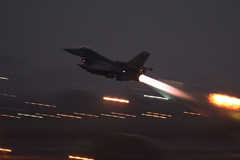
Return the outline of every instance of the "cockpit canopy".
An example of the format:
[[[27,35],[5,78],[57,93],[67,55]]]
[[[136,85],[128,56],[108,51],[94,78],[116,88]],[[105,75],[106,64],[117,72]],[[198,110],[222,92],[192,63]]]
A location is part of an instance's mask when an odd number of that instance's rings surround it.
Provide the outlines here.
[[[90,47],[84,46],[78,48],[81,50],[86,51],[93,51]]]

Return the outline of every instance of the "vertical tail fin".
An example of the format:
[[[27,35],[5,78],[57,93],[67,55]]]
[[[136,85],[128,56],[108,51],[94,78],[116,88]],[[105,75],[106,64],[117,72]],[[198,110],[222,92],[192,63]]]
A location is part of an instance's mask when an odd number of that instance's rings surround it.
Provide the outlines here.
[[[150,54],[151,53],[148,53],[144,51],[142,52],[138,55],[128,62],[129,66],[132,68],[137,69],[141,69],[146,61]]]

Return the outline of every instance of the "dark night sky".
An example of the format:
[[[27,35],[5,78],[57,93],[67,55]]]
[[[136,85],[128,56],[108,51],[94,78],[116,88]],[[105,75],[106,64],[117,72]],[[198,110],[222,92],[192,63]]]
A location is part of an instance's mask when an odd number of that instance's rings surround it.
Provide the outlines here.
[[[239,82],[240,76],[238,71],[239,65],[239,43],[240,39],[239,22],[239,1],[233,1],[150,1],[84,1],[1,1],[1,34],[0,38],[1,52],[1,63],[7,58],[15,61],[24,63],[24,72],[48,71],[53,72],[57,70],[70,70],[80,60],[62,51],[61,48],[68,47],[76,47],[86,45],[103,55],[113,60],[118,60],[127,61],[143,50],[147,51],[152,54],[146,64],[147,65],[154,68],[154,72],[150,73],[154,78],[163,78],[177,80],[192,83],[206,83],[210,81],[214,82],[222,78]],[[94,82],[97,77],[86,75]],[[85,71],[79,70],[80,74]]]
[[[99,1],[95,0],[70,0],[47,1],[37,0],[33,1],[21,0],[0,0],[0,76],[9,77],[9,81],[0,80],[0,93],[7,93],[20,95],[20,100],[33,99],[48,102],[65,103],[65,99],[55,99],[68,89],[82,88],[84,84],[96,91],[94,95],[108,93],[123,96],[127,88],[133,87],[150,89],[146,86],[132,81],[128,82],[120,82],[100,76],[90,74],[76,65],[81,59],[65,52],[61,48],[88,46],[97,52],[112,60],[128,61],[142,51],[152,53],[145,65],[154,68],[152,72],[147,73],[150,77],[167,79],[205,86],[212,86],[220,91],[225,91],[239,95],[240,85],[240,29],[240,1],[236,0],[207,0],[197,1],[187,0],[183,1],[161,0],[143,1],[135,0],[129,1],[105,0]],[[66,97],[68,103],[72,94],[67,91]],[[72,104],[78,104],[75,100]],[[64,111],[69,111],[65,107]]]

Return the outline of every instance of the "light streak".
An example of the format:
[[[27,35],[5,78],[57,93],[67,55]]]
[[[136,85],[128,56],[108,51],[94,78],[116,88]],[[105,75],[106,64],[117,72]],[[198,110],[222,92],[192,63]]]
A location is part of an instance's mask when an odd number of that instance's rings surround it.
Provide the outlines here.
[[[103,116],[116,118],[127,119],[125,117],[121,116],[112,115],[106,114],[100,114]]]
[[[32,102],[25,102],[25,104],[33,105],[42,106],[55,108],[57,107],[54,105],[44,104]]]
[[[23,110],[14,108],[2,107],[4,109],[10,110],[14,110],[18,111],[27,112],[27,110]]]
[[[121,99],[108,97],[103,97],[103,99],[107,101],[111,101],[123,103],[129,103],[129,100]]]
[[[136,118],[136,116],[134,115],[127,114],[114,112],[111,112],[111,114],[123,116]]]
[[[12,150],[8,149],[0,148],[0,151],[7,152],[12,152]]]
[[[157,89],[167,93],[174,96],[190,100],[193,100],[193,98],[189,95],[184,92],[169,85],[162,82],[149,77],[142,74],[142,75],[139,76],[139,82],[141,82],[153,87]]]
[[[22,117],[10,115],[2,114],[0,114],[0,116],[4,117],[15,118],[20,119]]]
[[[93,117],[98,118],[100,116],[88,114],[83,113],[73,112],[73,114],[75,114],[83,116]]]
[[[70,115],[64,114],[57,114],[58,116],[71,118],[82,119],[82,117]]]
[[[36,115],[45,117],[58,118],[62,118],[59,116],[51,115],[38,113],[35,113]]]
[[[168,98],[156,96],[148,95],[144,95],[144,97],[156,99],[166,100],[170,100]]]
[[[73,159],[84,160],[95,160],[92,158],[82,157],[69,155],[69,159]]]
[[[162,116],[154,115],[148,114],[144,114],[144,113],[141,115],[150,117],[159,118],[166,119],[166,117]]]
[[[0,79],[5,80],[9,80],[9,78],[4,77],[0,77]]]
[[[209,94],[208,98],[210,103],[211,103],[218,107],[227,109],[236,110],[240,110],[240,99],[237,99],[239,98],[228,96],[230,95],[221,94],[211,93],[213,94]]]
[[[149,114],[154,115],[158,115],[166,117],[170,117],[171,119],[172,115],[160,113],[152,112],[146,112]]]
[[[0,94],[2,96],[4,96],[16,98],[18,96],[6,94]]]
[[[40,116],[32,115],[28,114],[18,113],[19,116],[23,116],[27,117],[38,118],[42,119],[44,117]]]
[[[201,114],[200,113],[196,113],[192,112],[183,111],[184,114],[187,114],[200,116]]]

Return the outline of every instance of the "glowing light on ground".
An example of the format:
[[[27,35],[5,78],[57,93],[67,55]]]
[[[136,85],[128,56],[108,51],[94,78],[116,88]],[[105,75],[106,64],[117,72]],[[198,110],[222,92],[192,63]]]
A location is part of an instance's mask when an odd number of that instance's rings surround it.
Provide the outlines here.
[[[84,160],[95,160],[92,158],[82,157],[69,155],[69,159],[73,159]]]
[[[2,96],[11,97],[16,98],[18,96],[6,94],[0,94]]]
[[[134,115],[127,114],[123,113],[111,112],[111,114],[123,116],[136,118],[136,116]]]
[[[49,107],[56,108],[56,106],[54,105],[44,104],[32,102],[25,102],[25,104],[34,105],[40,106]]]
[[[2,114],[0,114],[0,116],[4,117],[15,118],[20,119],[22,117],[10,115]]]
[[[193,100],[193,98],[191,96],[184,92],[169,85],[162,82],[149,77],[142,74],[142,75],[139,76],[139,81],[155,88],[162,91],[174,96],[181,98],[187,99],[189,100]]]
[[[38,118],[42,119],[44,117],[40,116],[32,115],[28,114],[18,113],[19,116],[23,116],[27,117]]]
[[[195,115],[200,116],[202,114],[198,113],[192,112],[183,111],[184,114]]]
[[[144,97],[156,99],[165,100],[170,100],[168,98],[156,96],[148,95],[144,95]]]
[[[0,77],[0,79],[5,80],[9,80],[9,78],[4,77]]]
[[[0,151],[7,152],[12,152],[12,150],[8,149],[0,148]]]
[[[103,99],[107,101],[111,101],[123,103],[129,103],[129,100],[121,99],[108,97],[103,97]]]
[[[102,116],[111,117],[115,118],[126,119],[125,117],[121,116],[112,115],[108,114],[101,114]]]
[[[240,110],[240,99],[237,99],[239,98],[228,96],[230,95],[221,94],[211,93],[213,94],[209,94],[208,98],[210,103],[211,103],[218,107],[227,109],[236,110]]]
[[[152,112],[147,112],[148,114],[155,115],[159,115],[157,116],[161,115],[159,116],[170,117],[171,119],[172,115],[160,113]]]
[[[157,118],[166,119],[166,117],[162,116],[154,115],[148,114],[144,114],[143,112],[142,116],[152,117]]]
[[[83,116],[93,117],[98,118],[100,116],[88,114],[84,113],[72,112],[75,114]]]
[[[45,117],[58,118],[62,118],[59,116],[51,115],[38,113],[35,113],[36,115]]]
[[[58,116],[71,118],[82,119],[82,117],[70,115],[62,114],[57,114]]]

